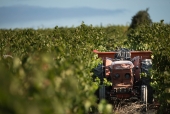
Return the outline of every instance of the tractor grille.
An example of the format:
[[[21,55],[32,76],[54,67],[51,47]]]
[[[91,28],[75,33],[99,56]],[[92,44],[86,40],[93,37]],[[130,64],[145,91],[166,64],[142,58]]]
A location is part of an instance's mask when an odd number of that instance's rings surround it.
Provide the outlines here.
[[[115,88],[114,91],[114,93],[129,93],[133,90],[130,88]]]

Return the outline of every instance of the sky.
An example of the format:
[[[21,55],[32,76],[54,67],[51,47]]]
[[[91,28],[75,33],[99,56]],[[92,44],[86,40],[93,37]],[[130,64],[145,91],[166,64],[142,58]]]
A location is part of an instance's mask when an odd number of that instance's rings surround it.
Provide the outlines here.
[[[149,8],[148,12],[153,22],[158,22],[163,19],[165,23],[170,23],[170,0],[0,0],[0,28],[7,28],[5,29],[14,28],[54,28],[55,26],[64,27],[74,27],[79,26],[83,22],[88,25],[98,26],[121,25],[130,25],[132,17],[140,10],[145,10]]]

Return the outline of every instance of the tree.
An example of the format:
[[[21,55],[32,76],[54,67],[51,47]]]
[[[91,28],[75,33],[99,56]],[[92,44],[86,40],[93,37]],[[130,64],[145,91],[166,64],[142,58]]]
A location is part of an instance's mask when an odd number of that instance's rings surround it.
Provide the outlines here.
[[[148,12],[149,8],[145,9],[147,10],[142,10],[137,12],[137,14],[132,17],[132,21],[130,26],[129,29],[134,29],[138,27],[139,25],[146,24],[151,24],[152,23],[152,19],[151,21],[150,16]]]

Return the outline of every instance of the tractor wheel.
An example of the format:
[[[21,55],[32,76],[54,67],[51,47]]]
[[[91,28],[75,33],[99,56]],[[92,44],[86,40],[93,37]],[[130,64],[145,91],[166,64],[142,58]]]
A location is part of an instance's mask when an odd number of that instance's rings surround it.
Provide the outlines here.
[[[150,84],[151,80],[148,78],[143,78],[141,79],[142,81],[141,85],[146,85],[147,87],[147,102],[150,104],[154,103],[153,102],[153,96],[154,92],[153,89]]]
[[[94,77],[94,81],[97,76],[99,78],[101,82],[99,87],[97,91],[95,93],[96,97],[97,95],[98,101],[97,101],[99,104],[100,100],[107,98],[106,97],[105,93],[106,89],[105,91],[105,86],[103,84],[103,80],[105,73],[103,68],[103,64],[99,64],[96,68],[93,69]]]
[[[105,99],[106,95],[105,97],[105,85],[100,85],[99,90],[99,100]]]
[[[148,99],[148,94],[147,85],[142,85],[141,88],[141,102],[142,102],[144,106],[144,110],[147,111],[147,107]]]

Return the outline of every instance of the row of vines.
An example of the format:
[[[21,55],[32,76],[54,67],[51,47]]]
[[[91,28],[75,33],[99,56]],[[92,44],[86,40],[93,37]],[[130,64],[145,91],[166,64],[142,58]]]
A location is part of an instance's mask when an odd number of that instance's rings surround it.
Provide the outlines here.
[[[153,68],[150,76],[152,80],[151,84],[155,91],[155,96],[159,101],[161,105],[160,112],[169,107],[170,99],[170,49],[169,45],[170,39],[170,24],[158,23],[154,23],[151,25],[143,25],[134,30],[128,31],[128,26],[118,26],[112,25],[105,27],[98,27],[88,26],[83,23],[79,26],[70,28],[64,27],[56,27],[52,29],[40,29],[36,30],[28,28],[29,29],[1,29],[0,32],[0,85],[0,113],[7,114],[52,114],[84,114],[95,111],[103,113],[113,113],[112,106],[103,101],[97,104],[97,99],[94,94],[98,87],[98,82],[94,82],[92,77],[93,73],[91,71],[100,61],[93,52],[94,49],[101,51],[110,51],[114,50],[118,47],[124,47],[136,50],[151,50],[153,53]]]
[[[40,29],[36,30],[32,29],[8,29],[10,30],[2,29],[0,31],[0,85],[0,113],[5,114],[83,114],[91,112],[97,111],[105,113],[112,113],[112,106],[103,101],[97,105],[97,99],[95,95],[94,96],[95,90],[99,87],[97,82],[93,82],[91,70],[97,65],[100,60],[96,60],[97,56],[93,52],[94,48],[101,51],[107,50],[111,50],[116,46],[121,44],[121,42],[115,43],[117,38],[124,39],[122,33],[128,27],[120,26],[111,26],[107,28],[110,32],[109,34],[105,34],[106,28],[100,27],[86,26],[83,22],[80,26],[73,28],[61,27],[57,27],[57,26],[53,29]],[[113,35],[110,34],[113,32]]]
[[[159,113],[167,113],[170,108],[170,48],[169,44],[170,40],[170,24],[164,24],[162,20],[160,23],[154,23],[150,25],[151,24],[142,25],[136,29],[135,30],[131,30],[127,35],[128,36],[128,40],[124,43],[129,47],[135,50],[150,50],[152,51],[153,65],[150,77],[152,80],[151,84],[155,91],[155,98],[158,99],[158,100],[160,104],[160,108],[158,112]]]

